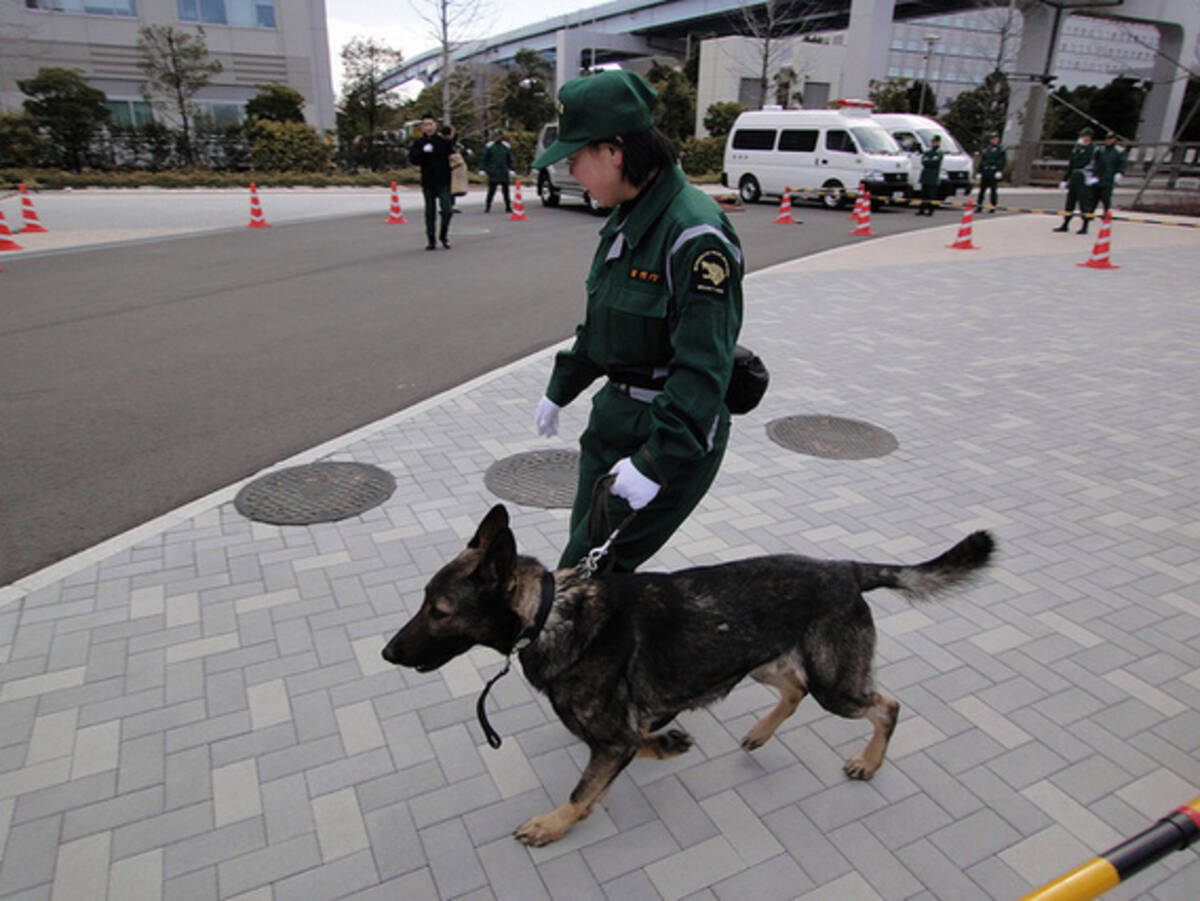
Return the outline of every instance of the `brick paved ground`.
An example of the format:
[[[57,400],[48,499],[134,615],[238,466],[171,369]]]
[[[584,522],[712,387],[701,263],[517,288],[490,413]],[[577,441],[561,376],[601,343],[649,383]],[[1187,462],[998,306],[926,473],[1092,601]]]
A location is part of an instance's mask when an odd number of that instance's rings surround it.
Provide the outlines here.
[[[746,683],[713,708],[680,717],[697,746],[673,762],[635,761],[593,815],[557,844],[531,851],[509,837],[515,824],[562,801],[587,755],[516,672],[497,684],[489,705],[504,746],[489,750],[474,720],[475,698],[501,658],[478,648],[431,675],[391,669],[378,656],[384,640],[416,609],[425,579],[460,548],[495,499],[482,484],[485,469],[508,454],[569,443],[583,425],[583,402],[563,412],[563,442],[536,439],[530,421],[551,364],[543,353],[303,457],[376,463],[394,474],[398,488],[387,503],[358,518],[308,528],[251,524],[232,508],[232,489],[0,593],[0,899],[160,899],[608,898],[1013,899],[1200,795],[1200,371],[1196,236],[1162,231],[1113,247],[1119,271],[1079,270],[1089,238],[1042,241],[1042,220],[1004,220],[977,227],[976,239],[1008,254],[943,251],[953,234],[924,233],[860,246],[754,276],[743,339],[770,363],[774,386],[760,410],[740,419],[714,491],[651,566],[673,568],[777,551],[916,562],[979,527],[993,529],[1001,551],[991,575],[970,592],[915,607],[884,591],[871,595],[879,630],[878,679],[904,705],[888,762],[870,784],[845,780],[840,763],[860,748],[870,727],[828,716],[811,700],[757,753],[740,751],[739,737],[774,701],[768,690]],[[804,412],[862,419],[893,433],[900,447],[885,458],[840,462],[793,454],[766,439],[768,420]],[[1193,850],[1173,855],[1110,895],[1192,901],[1200,886],[1200,861]],[[552,561],[563,541],[565,513],[509,505],[521,551]]]

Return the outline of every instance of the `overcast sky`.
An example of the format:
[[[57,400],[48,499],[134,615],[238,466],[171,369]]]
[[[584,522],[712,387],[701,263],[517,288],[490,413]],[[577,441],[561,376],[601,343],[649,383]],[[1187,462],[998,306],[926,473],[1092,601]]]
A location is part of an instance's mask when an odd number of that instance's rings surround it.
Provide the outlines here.
[[[436,0],[363,0],[325,0],[331,61],[333,67],[335,94],[340,95],[340,49],[355,36],[375,37],[402,51],[407,60],[436,45],[430,27],[415,10],[429,10]],[[480,0],[480,8],[485,11],[480,35],[497,34],[549,18],[597,5],[603,0]]]

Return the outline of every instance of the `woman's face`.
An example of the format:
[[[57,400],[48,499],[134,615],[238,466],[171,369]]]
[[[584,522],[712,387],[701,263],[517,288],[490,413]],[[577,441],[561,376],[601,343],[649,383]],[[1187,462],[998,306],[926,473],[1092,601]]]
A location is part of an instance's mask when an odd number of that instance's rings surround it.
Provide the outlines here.
[[[605,207],[613,207],[637,195],[637,190],[624,179],[622,173],[623,152],[609,143],[596,146],[588,145],[568,155],[569,170],[572,175],[598,204]]]

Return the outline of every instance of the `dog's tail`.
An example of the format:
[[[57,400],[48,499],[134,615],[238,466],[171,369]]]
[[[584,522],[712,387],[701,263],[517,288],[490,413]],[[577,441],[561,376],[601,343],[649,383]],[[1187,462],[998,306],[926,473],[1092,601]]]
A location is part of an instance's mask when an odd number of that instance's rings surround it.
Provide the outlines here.
[[[899,591],[911,600],[925,600],[970,582],[990,560],[995,546],[992,536],[986,531],[976,531],[941,555],[921,564],[910,566],[859,564],[860,587],[864,591],[885,587]]]

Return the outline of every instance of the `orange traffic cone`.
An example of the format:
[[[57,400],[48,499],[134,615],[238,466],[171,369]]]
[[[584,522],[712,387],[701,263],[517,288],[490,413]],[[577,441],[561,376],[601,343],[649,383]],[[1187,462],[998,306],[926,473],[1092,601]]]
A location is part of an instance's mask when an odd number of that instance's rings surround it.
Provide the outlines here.
[[[46,233],[47,229],[41,225],[24,183],[19,183],[19,189],[21,197],[23,226],[19,231],[23,233]]]
[[[515,191],[512,203],[512,212],[507,221],[527,221],[528,217],[525,214],[521,191],[521,184],[518,178],[515,183]]]
[[[4,216],[2,211],[0,211],[0,251],[18,251],[24,249],[18,244],[12,240],[11,233],[5,221]]]
[[[875,234],[871,229],[871,201],[864,184],[860,184],[858,198],[856,202],[857,210],[857,225],[849,234],[853,236],[874,236]]]
[[[1097,269],[1117,269],[1121,267],[1112,264],[1109,259],[1111,224],[1111,211],[1107,209],[1089,261],[1085,263],[1080,263],[1076,266]]]
[[[389,216],[385,224],[407,224],[407,220],[403,216],[398,197],[396,182],[391,182],[391,196]]]
[[[250,228],[268,228],[271,226],[266,222],[259,199],[257,195],[256,184],[250,183],[251,201],[251,217],[247,227]]]
[[[790,186],[785,186],[785,190],[782,197],[779,211],[774,223],[779,224],[794,224],[791,214],[791,191]]]
[[[968,199],[955,242],[945,246],[950,249],[980,249],[972,243],[972,230],[974,203],[974,199]]]

